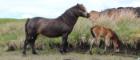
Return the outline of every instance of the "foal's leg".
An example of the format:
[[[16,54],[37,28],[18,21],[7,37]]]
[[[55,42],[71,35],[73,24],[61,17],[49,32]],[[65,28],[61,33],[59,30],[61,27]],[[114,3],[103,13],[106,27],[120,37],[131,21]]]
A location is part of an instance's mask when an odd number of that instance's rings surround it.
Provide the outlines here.
[[[62,39],[62,49],[59,51],[62,53],[67,51],[68,45],[67,38],[68,40],[68,33],[64,33],[66,34],[63,34]]]
[[[109,49],[110,43],[110,38],[106,37],[105,40],[105,46],[104,51],[107,51],[108,47]]]
[[[90,42],[90,46],[89,53],[92,54],[93,43],[94,44],[95,43],[95,39],[93,38]]]
[[[113,40],[113,44],[114,52],[120,52],[119,45],[116,40]]]
[[[97,48],[101,48],[99,47],[100,45],[100,41],[101,37],[99,36],[97,37],[96,38],[95,42],[96,40],[96,44]]]

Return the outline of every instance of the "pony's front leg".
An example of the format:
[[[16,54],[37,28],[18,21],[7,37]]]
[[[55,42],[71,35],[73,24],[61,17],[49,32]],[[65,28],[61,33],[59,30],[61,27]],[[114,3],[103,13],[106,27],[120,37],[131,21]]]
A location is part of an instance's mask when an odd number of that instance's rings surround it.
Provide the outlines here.
[[[60,50],[61,53],[67,52],[68,44],[67,38],[68,40],[68,34],[66,32],[64,35],[63,33],[62,40],[62,48]]]

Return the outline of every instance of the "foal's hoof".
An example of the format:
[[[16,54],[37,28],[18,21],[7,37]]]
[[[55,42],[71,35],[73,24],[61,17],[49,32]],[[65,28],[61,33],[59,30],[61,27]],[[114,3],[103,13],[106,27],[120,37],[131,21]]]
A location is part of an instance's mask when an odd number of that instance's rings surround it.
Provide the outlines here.
[[[108,51],[103,51],[102,54],[106,54],[107,52]]]
[[[118,49],[113,52],[118,53],[121,51]]]

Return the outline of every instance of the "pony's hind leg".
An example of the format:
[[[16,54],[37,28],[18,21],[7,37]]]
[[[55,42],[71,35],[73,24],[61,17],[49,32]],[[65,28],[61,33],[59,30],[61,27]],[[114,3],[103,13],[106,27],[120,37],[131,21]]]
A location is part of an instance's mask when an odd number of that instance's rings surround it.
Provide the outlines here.
[[[37,34],[34,34],[32,37],[31,42],[30,40],[30,44],[32,49],[32,54],[37,54],[35,47],[35,41],[37,37]]]
[[[26,53],[27,45],[30,44],[32,49],[32,53],[34,54],[38,54],[37,53],[34,46],[36,38],[37,38],[37,34],[28,34],[30,35],[26,35],[26,38],[24,42],[24,48],[23,46],[24,51],[23,49],[23,54],[26,55]]]
[[[25,42],[24,40],[23,52],[22,52],[25,56],[26,54],[27,45],[29,44],[29,41],[30,37],[26,35]]]

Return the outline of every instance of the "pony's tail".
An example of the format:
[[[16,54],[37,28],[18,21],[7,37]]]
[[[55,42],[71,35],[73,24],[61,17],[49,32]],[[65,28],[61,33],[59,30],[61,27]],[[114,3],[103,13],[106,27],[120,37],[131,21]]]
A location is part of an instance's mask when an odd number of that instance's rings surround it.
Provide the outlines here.
[[[27,20],[25,24],[25,33],[28,34],[27,27],[28,23],[30,19],[28,17]]]

